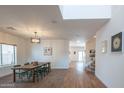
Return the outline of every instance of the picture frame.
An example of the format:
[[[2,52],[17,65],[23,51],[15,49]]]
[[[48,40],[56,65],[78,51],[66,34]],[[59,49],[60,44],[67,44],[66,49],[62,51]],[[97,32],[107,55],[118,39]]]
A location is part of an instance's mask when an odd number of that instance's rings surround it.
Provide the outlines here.
[[[52,48],[50,47],[45,47],[44,50],[44,56],[52,56]]]
[[[76,51],[74,51],[74,55],[76,55]]]
[[[111,39],[111,52],[122,52],[123,50],[123,43],[122,45],[123,41],[123,35],[121,31],[120,33],[118,33],[112,36]]]

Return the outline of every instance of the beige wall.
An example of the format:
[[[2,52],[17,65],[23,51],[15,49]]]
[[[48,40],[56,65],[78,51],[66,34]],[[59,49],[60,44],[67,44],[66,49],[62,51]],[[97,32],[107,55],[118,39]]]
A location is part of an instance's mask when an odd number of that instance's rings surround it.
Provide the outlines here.
[[[25,45],[26,47],[26,40],[16,36],[9,34],[1,32],[0,33],[0,43],[15,44],[17,45],[17,64],[24,64],[27,60],[26,56],[27,54],[26,49]],[[11,72],[11,67],[0,67],[0,76],[3,76],[11,73],[12,71]]]

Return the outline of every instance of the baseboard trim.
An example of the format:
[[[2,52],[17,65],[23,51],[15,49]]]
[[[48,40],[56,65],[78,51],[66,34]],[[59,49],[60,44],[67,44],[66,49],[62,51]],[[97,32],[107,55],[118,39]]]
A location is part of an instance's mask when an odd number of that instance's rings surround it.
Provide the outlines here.
[[[95,74],[96,78],[103,84],[104,84],[105,88],[108,88],[104,82],[98,77],[96,73]]]

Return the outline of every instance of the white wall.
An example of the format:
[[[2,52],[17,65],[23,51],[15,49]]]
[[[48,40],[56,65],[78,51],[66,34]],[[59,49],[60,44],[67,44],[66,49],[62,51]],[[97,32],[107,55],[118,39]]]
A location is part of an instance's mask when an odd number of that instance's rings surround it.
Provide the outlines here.
[[[30,43],[28,47],[29,50],[27,51],[31,52],[28,60],[29,62],[35,60],[43,62],[51,62],[52,68],[61,69],[67,69],[69,66],[69,41],[65,40],[41,40],[41,43],[39,44],[32,44]],[[53,49],[52,52],[53,53],[52,56],[44,56],[43,53],[43,48],[46,47],[51,47]]]
[[[13,35],[8,34],[6,33],[0,32],[0,43],[15,44],[17,45],[17,64],[24,64],[26,61],[27,60],[26,55],[27,55],[25,45],[26,47],[26,44],[25,39],[20,38]],[[11,67],[0,67],[0,77],[11,73],[12,72]]]
[[[111,36],[116,34],[122,31],[124,31],[124,6],[113,6],[112,9],[112,18],[102,29],[97,32],[96,39],[96,69],[95,73],[98,78],[108,87],[124,87],[124,53],[111,53]],[[102,54],[101,51],[101,43],[103,40],[107,40],[108,44],[107,48],[107,52],[106,54]],[[124,42],[123,43],[124,45]]]

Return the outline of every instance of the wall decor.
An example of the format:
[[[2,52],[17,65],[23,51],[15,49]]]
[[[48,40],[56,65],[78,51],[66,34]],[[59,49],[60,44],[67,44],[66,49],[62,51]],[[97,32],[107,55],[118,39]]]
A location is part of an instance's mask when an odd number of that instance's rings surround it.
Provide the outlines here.
[[[112,36],[111,41],[111,51],[114,52],[122,52],[122,32],[121,32],[117,34]]]
[[[74,55],[76,55],[76,51],[74,51]]]
[[[107,51],[107,40],[103,40],[105,41],[102,41],[102,47],[101,51],[102,53],[106,53]]]
[[[52,48],[50,47],[45,47],[44,50],[44,56],[51,56],[52,54]]]

